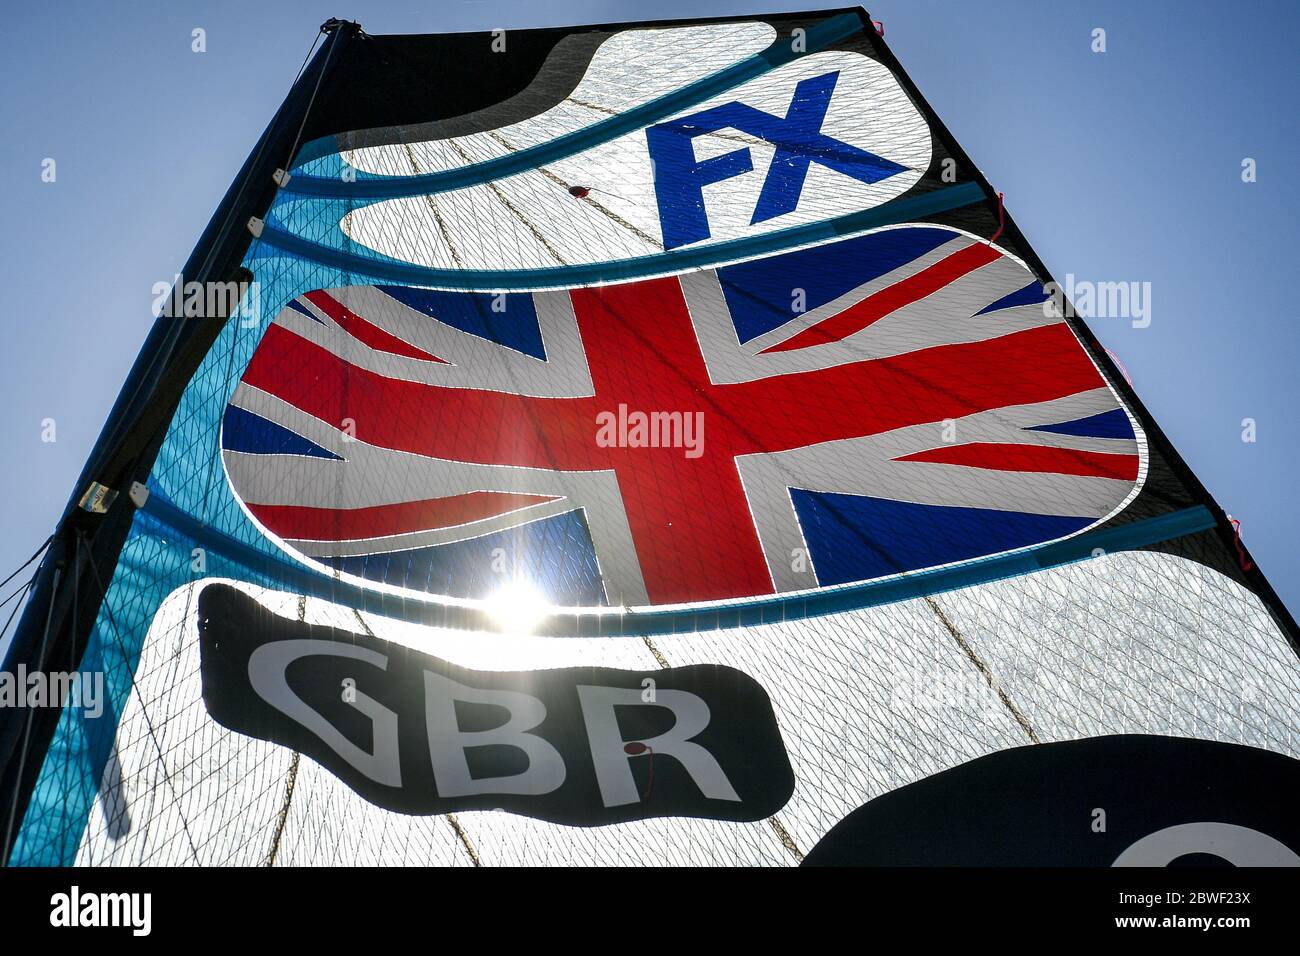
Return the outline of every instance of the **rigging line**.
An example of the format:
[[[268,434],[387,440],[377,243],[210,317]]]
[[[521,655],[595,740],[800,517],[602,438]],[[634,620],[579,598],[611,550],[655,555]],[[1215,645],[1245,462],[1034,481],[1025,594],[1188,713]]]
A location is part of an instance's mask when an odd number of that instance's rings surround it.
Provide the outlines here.
[[[22,605],[20,600],[11,611],[9,617],[6,621],[4,627],[0,629],[0,637],[7,633],[10,626],[19,609]],[[31,588],[34,578],[20,587],[17,591],[2,603],[0,603],[0,609],[16,596],[23,594]]]
[[[988,241],[991,244],[996,243],[1002,234],[1005,228],[1004,209],[1003,200],[1004,202],[1004,195],[1001,191],[997,193],[998,228]]]
[[[286,162],[285,169],[291,162],[309,115],[312,105],[334,49],[331,44],[330,52],[323,66],[307,108],[298,129],[293,147]],[[323,25],[313,40],[290,86],[291,91],[296,86],[324,31]],[[210,470],[205,487],[203,501],[204,522],[206,523],[207,506],[214,476]],[[237,207],[247,186],[250,177],[246,177],[241,185],[232,210]],[[259,144],[252,166],[256,167],[267,144],[263,141]],[[227,367],[226,380],[229,381],[233,371],[234,350],[232,348]],[[206,274],[215,251],[215,244],[205,259],[202,271]],[[170,426],[170,422],[165,426],[160,424],[158,431]],[[233,317],[233,313],[227,316],[227,320]],[[254,238],[253,245],[257,244],[258,240]]]
[[[291,802],[295,791],[300,762],[300,755],[299,751],[293,751],[289,768],[286,776],[284,798],[277,818],[271,846],[264,864],[267,868],[275,865]]]
[[[778,837],[787,851],[800,863],[804,861],[805,855],[798,846],[793,837],[781,822],[778,815],[774,814],[766,820]]]
[[[531,232],[534,237],[561,266],[567,266],[568,262],[550,243],[536,225],[526,218],[518,208],[514,206],[499,185],[495,182],[486,183],[499,201]],[[540,434],[542,430],[537,411],[530,406],[527,413],[534,430]],[[468,161],[472,158],[454,140],[450,140],[448,145],[464,159]],[[555,457],[552,449],[548,446],[546,450],[551,462],[555,464]],[[545,558],[545,544],[540,558]],[[514,573],[518,575],[518,567],[516,566]]]
[[[443,814],[452,828],[466,853],[475,867],[482,867],[482,861],[468,833],[453,812]],[[360,610],[353,608],[354,615],[361,627],[368,636],[376,640],[383,640],[378,637],[365,619]],[[305,596],[302,600],[305,607]]]
[[[221,232],[225,233],[231,226],[232,218],[241,204],[252,176],[243,176],[238,190],[222,225]],[[207,275],[211,268],[220,243],[213,242],[205,256],[199,271],[201,275]],[[299,80],[320,38],[321,31],[318,31],[290,87],[290,93]],[[264,134],[259,140],[252,161],[247,168],[256,169],[270,139]],[[162,422],[153,431],[154,436],[167,427],[170,422]],[[138,388],[132,397],[132,402],[139,393]]]
[[[1042,742],[1025,715],[1015,704],[994,677],[991,670],[961,633],[932,596],[927,595],[924,599],[929,608],[953,638],[963,653],[977,669],[990,689],[994,690],[1002,703],[1029,739],[1036,744]]]
[[[196,864],[203,865],[199,855],[183,811],[180,806],[179,795],[174,786],[164,758],[164,752],[149,714],[147,705],[136,682],[134,672],[132,668],[127,674],[131,689],[137,700],[150,737],[158,754],[158,764],[163,773],[165,781],[175,800],[176,812],[190,847],[192,855]],[[90,550],[90,544],[82,539],[80,543],[84,545],[91,560],[87,562],[93,575],[93,579],[100,593],[101,607],[106,614],[110,627],[110,631],[122,654],[124,663],[128,663],[130,656],[124,643],[112,612],[111,606],[107,598],[107,593]]]
[[[222,228],[223,232],[231,228],[231,218],[239,208],[252,176],[244,176]],[[296,87],[324,31],[322,27],[314,38],[290,86],[290,92]],[[331,45],[330,52],[317,80],[317,84],[299,127],[293,151],[297,150],[297,138],[300,138],[321,81],[335,46]],[[249,169],[257,168],[270,138],[264,136],[260,139]],[[213,243],[202,263],[200,273],[205,275],[210,271],[219,243]],[[170,427],[170,419],[159,423],[153,431],[154,437]],[[207,498],[211,485],[211,474],[204,496],[204,508],[205,514]],[[260,240],[254,239],[250,250],[256,247]],[[291,151],[289,161],[293,155]]]
[[[773,813],[766,821],[778,838],[787,852],[791,854],[797,862],[802,862],[805,856],[788,830],[781,821],[777,813]],[[666,670],[672,666],[649,635],[643,635],[642,639],[660,667]],[[653,752],[651,758],[651,786],[653,781]],[[645,795],[648,799],[649,792]]]
[[[277,818],[270,848],[264,862],[265,867],[274,867],[277,858],[292,799],[295,791],[300,762],[300,753],[295,749],[292,754],[285,781],[284,798]],[[305,595],[298,596],[297,620],[305,623],[307,599]]]
[[[29,559],[16,569],[0,583],[0,590],[11,581],[22,571],[35,561],[48,546],[53,539],[54,535],[50,534],[45,540],[36,550]]]
[[[34,714],[27,712],[22,746],[20,750],[13,799],[8,819],[1,863],[8,868],[12,848],[13,834],[22,782],[34,719]],[[64,569],[62,562],[55,566],[46,618],[39,655],[37,659],[39,665],[43,667],[47,648],[55,600]]]
[[[336,30],[331,39],[329,50],[296,133],[294,142],[283,167],[288,170],[297,151],[299,143],[321,85],[338,42],[338,37],[341,31]],[[215,476],[215,469],[210,469],[205,486],[203,501],[203,520],[206,525],[208,502]],[[320,37],[325,32],[322,26],[307,53],[291,88],[296,85]],[[236,350],[232,348],[228,357],[226,376],[226,382],[230,381],[234,373],[234,359]],[[212,256],[215,252],[215,245],[205,260],[204,273]],[[253,166],[258,164],[265,142],[259,148]],[[247,177],[238,192],[241,198],[248,181]],[[254,238],[253,247],[259,243],[260,239]],[[165,425],[170,428],[170,420]],[[159,431],[165,426],[160,424]],[[232,313],[227,320],[234,317]]]
[[[79,585],[81,569],[80,550],[80,544],[84,537],[84,531],[80,528],[75,532],[78,543],[74,548],[74,562],[72,578],[71,618],[74,623],[79,620],[78,614],[79,596]],[[69,672],[77,670],[76,640],[68,642],[68,660]]]
[[[338,43],[338,39],[342,34],[342,30],[336,27],[330,41],[330,47],[305,110],[292,147],[289,151],[284,168],[286,171],[296,155],[301,138],[324,77],[328,71],[328,67]],[[320,35],[324,33],[323,25],[316,38],[313,42],[313,49]]]
[[[438,207],[433,194],[427,194],[424,198],[429,209],[435,220],[441,235],[447,246],[453,261],[458,268],[464,268],[464,263],[452,239],[452,235],[445,222]],[[421,175],[425,172],[420,166],[414,151],[409,144],[402,142],[410,166],[417,175]]]
[[[1241,521],[1229,516],[1229,522],[1233,529],[1233,542],[1237,552],[1239,564],[1243,572],[1248,572],[1252,570],[1253,565],[1247,557],[1241,539]]]
[[[226,221],[223,225],[223,232],[231,226],[230,218],[240,206],[244,195],[247,189],[251,176],[245,176],[228,213]],[[323,34],[323,30],[319,30],[300,66],[290,87],[290,94],[296,86],[320,39]],[[248,169],[257,169],[270,137],[263,137],[259,142],[254,158]],[[210,268],[218,243],[213,244],[204,260],[201,272],[205,275]],[[303,128],[300,126],[299,136]],[[322,76],[325,71],[322,67]],[[304,114],[304,124],[306,118]]]
[[[68,641],[68,670],[70,674],[78,671],[77,662],[77,643],[75,639],[75,629],[79,620],[79,584],[81,573],[81,546],[84,540],[84,530],[78,528],[75,533],[74,558],[72,572],[70,576],[72,588],[71,601],[71,615],[70,619],[73,623],[74,640]],[[68,800],[61,800],[59,807],[59,833],[67,833]],[[98,782],[97,791],[102,788],[102,775]]]
[[[456,815],[449,812],[445,816],[470,858],[475,868],[483,865],[481,859],[468,834],[460,823]]]
[[[252,176],[241,176],[242,181],[221,227],[221,233],[224,234],[232,227],[232,218],[240,207]],[[297,84],[319,41],[322,31],[318,31],[290,87],[290,94]],[[213,242],[204,258],[199,270],[200,275],[207,275],[211,268],[219,246],[220,242]],[[252,160],[247,168],[251,170],[257,168],[270,138],[265,134],[259,140]],[[154,427],[150,434],[151,440],[156,438],[161,433],[165,433],[170,426],[172,418],[169,416]],[[141,385],[132,394],[131,401],[134,402],[140,393]],[[250,251],[258,245],[261,239],[254,239],[250,247]],[[173,355],[169,355],[166,362],[169,364]],[[306,114],[304,114],[303,125],[306,121]],[[298,136],[302,131],[302,126],[300,126]],[[227,320],[234,316],[226,316]],[[331,46],[331,55],[334,50]],[[325,71],[322,67],[322,76]]]
[[[4,850],[4,854],[0,861],[0,866],[8,866],[9,848],[9,839],[12,832],[12,820],[16,812],[16,807],[11,812]],[[21,600],[15,604],[0,632],[0,637],[7,633],[18,611],[22,606]],[[22,594],[30,589],[32,585],[32,580],[15,591],[15,595]],[[17,784],[21,782],[22,767],[20,763],[19,774]],[[15,786],[15,802],[19,787]],[[24,747],[24,753],[26,749],[26,741]],[[28,726],[30,730],[30,721]]]
[[[644,643],[652,654],[660,667],[666,669],[671,666],[667,659],[661,652],[651,637],[647,635],[642,637]]]
[[[553,246],[538,227],[524,216],[522,212],[513,204],[497,182],[492,181],[485,183],[492,191],[500,203],[522,224],[527,228],[536,240],[540,243],[556,262],[563,266],[569,264]],[[472,158],[453,140],[449,140],[448,145],[468,162]]]
[[[19,595],[30,588],[35,579],[35,575],[34,577],[23,584],[7,598],[0,602],[0,608],[2,608]],[[4,634],[7,629],[7,624],[5,629],[0,630],[0,634]]]
[[[631,232],[658,251],[665,251],[664,244],[598,201],[586,195],[578,195],[577,198],[593,207],[617,225]],[[567,182],[547,168],[539,166],[537,170],[548,179],[573,194],[574,184]],[[512,151],[516,148],[503,138],[493,133],[492,137]]]

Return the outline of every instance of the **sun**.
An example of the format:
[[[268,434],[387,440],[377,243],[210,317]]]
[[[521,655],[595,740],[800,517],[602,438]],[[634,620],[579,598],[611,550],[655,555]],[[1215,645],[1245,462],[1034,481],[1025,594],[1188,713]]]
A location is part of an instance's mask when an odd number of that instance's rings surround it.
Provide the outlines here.
[[[508,582],[494,592],[486,601],[487,612],[504,635],[529,636],[547,613],[550,604],[542,593],[528,580],[516,578]]]

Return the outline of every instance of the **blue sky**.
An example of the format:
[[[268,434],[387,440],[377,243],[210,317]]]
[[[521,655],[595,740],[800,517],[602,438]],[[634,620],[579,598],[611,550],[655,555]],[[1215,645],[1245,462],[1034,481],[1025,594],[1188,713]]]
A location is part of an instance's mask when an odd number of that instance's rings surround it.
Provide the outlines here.
[[[1300,435],[1295,415],[1300,338],[1292,315],[1298,131],[1293,42],[1300,26],[1300,3],[1255,1],[1234,5],[1158,0],[1070,5],[1013,0],[971,2],[882,1],[870,7],[903,65],[996,188],[1049,268],[1060,279],[1151,282],[1151,326],[1107,318],[1092,325],[1128,369],[1142,399],[1220,503],[1244,522],[1244,538],[1289,606],[1300,609],[1300,561],[1293,545],[1300,527],[1293,501]],[[831,4],[781,0],[614,2],[251,2],[29,3],[9,11],[0,47],[4,84],[0,256],[7,299],[0,321],[4,344],[0,396],[0,457],[8,467],[0,514],[0,578],[26,558],[51,529],[151,322],[152,286],[177,272],[262,128],[280,102],[320,22],[331,15],[357,19],[372,33],[437,32],[820,8]],[[1240,181],[1244,157],[1258,161],[1258,182]],[[191,52],[193,28],[207,30],[207,53]],[[1107,52],[1092,53],[1091,32],[1106,29]],[[1257,442],[1241,441],[1243,418],[1256,421]],[[57,182],[40,180],[45,158],[57,161]],[[54,419],[57,441],[41,441],[44,420]]]

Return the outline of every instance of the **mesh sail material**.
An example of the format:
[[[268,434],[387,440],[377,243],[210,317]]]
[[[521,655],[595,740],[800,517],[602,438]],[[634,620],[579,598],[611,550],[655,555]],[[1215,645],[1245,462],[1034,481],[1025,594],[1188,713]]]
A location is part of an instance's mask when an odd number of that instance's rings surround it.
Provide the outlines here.
[[[105,680],[104,714],[65,707],[32,788],[10,861],[35,865],[795,865],[844,817],[874,798],[998,750],[1110,734],[1155,734],[1239,743],[1296,757],[1300,675],[1287,613],[1211,532],[1221,517],[1080,324],[1052,311],[1043,266],[862,16],[842,13],[512,34],[499,54],[490,36],[457,38],[447,72],[499,70],[490,94],[447,83],[431,106],[427,70],[454,39],[364,37],[373,53],[340,52],[302,129],[310,131],[241,261],[256,283],[184,384],[79,666]],[[329,627],[487,673],[595,666],[643,672],[713,663],[742,671],[766,690],[794,777],[794,795],[771,817],[743,822],[673,816],[581,828],[490,809],[415,816],[377,807],[304,753],[221,726],[204,705],[198,595],[215,581],[233,585],[282,619]],[[419,622],[423,607],[473,608],[520,581],[545,603],[583,608],[595,636],[533,636]],[[627,425],[629,411],[703,416],[698,457],[677,418],[677,445],[646,447],[619,433],[611,449],[596,438],[599,413]],[[631,608],[663,628],[605,627]]]

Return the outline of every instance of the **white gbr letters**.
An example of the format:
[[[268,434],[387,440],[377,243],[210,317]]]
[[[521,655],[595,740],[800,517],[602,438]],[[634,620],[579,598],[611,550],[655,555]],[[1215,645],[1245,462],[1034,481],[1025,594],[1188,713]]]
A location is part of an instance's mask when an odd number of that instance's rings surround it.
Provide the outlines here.
[[[548,716],[544,701],[521,691],[470,687],[443,675],[424,670],[425,727],[438,796],[446,798],[485,794],[545,795],[564,785],[568,771],[560,750],[534,731]],[[740,798],[715,757],[691,739],[709,727],[710,709],[701,696],[681,690],[659,690],[654,703],[643,702],[640,688],[576,685],[599,793],[606,808],[638,802],[641,798],[616,713],[615,707],[656,707],[669,709],[676,720],[669,731],[642,741],[653,754],[674,758],[689,774],[706,798],[739,802]],[[369,751],[354,744],[327,718],[304,701],[290,686],[285,673],[294,662],[310,656],[329,655],[363,662],[387,670],[388,656],[368,649],[332,641],[298,639],[271,642],[256,649],[249,658],[248,676],[251,686],[263,700],[316,735],[346,762],[375,783],[396,788],[403,785],[399,756],[399,715],[357,688],[352,705],[370,720],[373,745]],[[466,754],[473,747],[511,747],[526,756],[526,768],[509,776],[473,777]],[[461,730],[456,703],[496,706],[509,715],[505,722],[487,730]]]
[[[467,810],[501,810],[572,826],[597,826],[656,816],[686,816],[737,821],[764,819],[781,808],[793,793],[794,777],[767,693],[754,679],[734,668],[714,663],[662,668],[649,673],[610,667],[562,667],[529,671],[473,670],[372,635],[279,616],[240,589],[213,582],[202,589],[198,601],[203,702],[211,718],[229,731],[293,750],[318,764],[371,804],[399,813],[421,815]]]
[[[331,654],[362,661],[382,669],[387,667],[387,657],[369,649],[319,640],[286,640],[263,645],[253,652],[248,662],[248,675],[251,686],[263,700],[314,733],[357,770],[376,783],[394,787],[402,786],[398,746],[398,718],[396,714],[359,690],[353,690],[351,704],[372,720],[374,747],[367,752],[346,738],[333,724],[305,702],[291,689],[286,679],[286,671],[295,660],[312,655]]]

